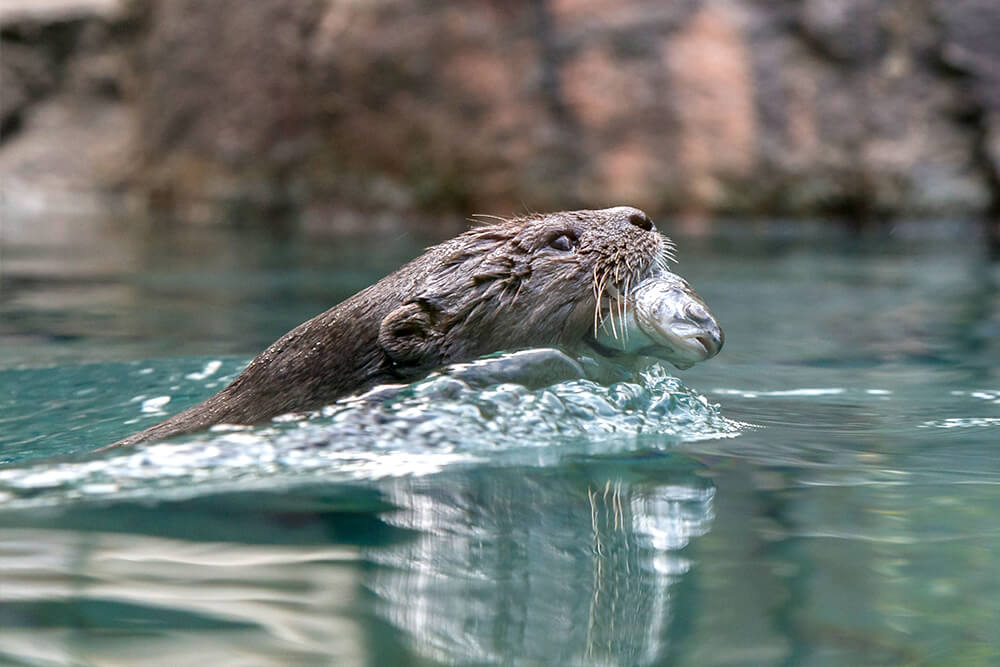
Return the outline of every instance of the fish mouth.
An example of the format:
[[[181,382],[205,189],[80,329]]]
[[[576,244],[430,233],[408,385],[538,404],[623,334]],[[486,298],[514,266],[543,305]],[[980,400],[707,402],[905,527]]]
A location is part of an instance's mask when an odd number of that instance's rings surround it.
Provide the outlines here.
[[[616,286],[608,286],[602,299],[601,311],[605,315],[598,322],[589,340],[592,348],[605,356],[650,356],[666,361],[683,370],[717,355],[724,345],[724,334],[705,303],[683,278],[665,270],[658,270],[624,293]]]

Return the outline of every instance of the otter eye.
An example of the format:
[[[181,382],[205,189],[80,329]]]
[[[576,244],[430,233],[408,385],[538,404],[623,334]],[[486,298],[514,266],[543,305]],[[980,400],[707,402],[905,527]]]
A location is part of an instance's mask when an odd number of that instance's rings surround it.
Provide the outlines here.
[[[572,250],[576,243],[576,239],[566,234],[563,234],[556,237],[549,242],[549,246],[557,250],[564,251]]]

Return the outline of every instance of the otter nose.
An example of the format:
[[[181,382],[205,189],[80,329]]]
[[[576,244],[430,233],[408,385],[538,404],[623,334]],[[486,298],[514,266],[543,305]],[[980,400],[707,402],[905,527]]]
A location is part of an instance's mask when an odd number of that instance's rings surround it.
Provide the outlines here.
[[[628,219],[631,224],[645,231],[652,231],[654,227],[652,220],[643,212],[636,209],[634,212],[630,214]]]

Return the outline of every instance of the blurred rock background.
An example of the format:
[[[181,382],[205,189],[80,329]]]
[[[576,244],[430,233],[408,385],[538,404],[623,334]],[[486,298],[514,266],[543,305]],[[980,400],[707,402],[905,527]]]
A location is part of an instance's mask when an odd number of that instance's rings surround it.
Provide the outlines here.
[[[390,227],[402,217],[460,220],[474,212],[502,214],[627,203],[697,221],[714,215],[833,216],[857,223],[876,218],[993,215],[1000,205],[1000,5],[990,0],[477,0],[459,3],[435,0],[0,0],[0,176],[6,211],[106,207],[109,192],[128,210],[165,211],[192,223],[290,224],[306,229]]]

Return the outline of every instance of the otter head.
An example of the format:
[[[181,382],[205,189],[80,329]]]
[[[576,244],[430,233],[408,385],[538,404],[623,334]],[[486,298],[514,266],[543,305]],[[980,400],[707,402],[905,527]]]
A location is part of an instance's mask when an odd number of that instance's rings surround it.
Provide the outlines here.
[[[643,211],[628,206],[528,216],[479,227],[435,248],[407,267],[414,283],[405,286],[406,300],[382,319],[378,336],[379,345],[399,376],[499,351],[550,345],[578,348],[588,344],[600,353],[655,355],[683,368],[717,353],[722,343],[721,332],[704,303],[686,284],[668,292],[656,281],[670,275],[665,268],[674,248]]]

